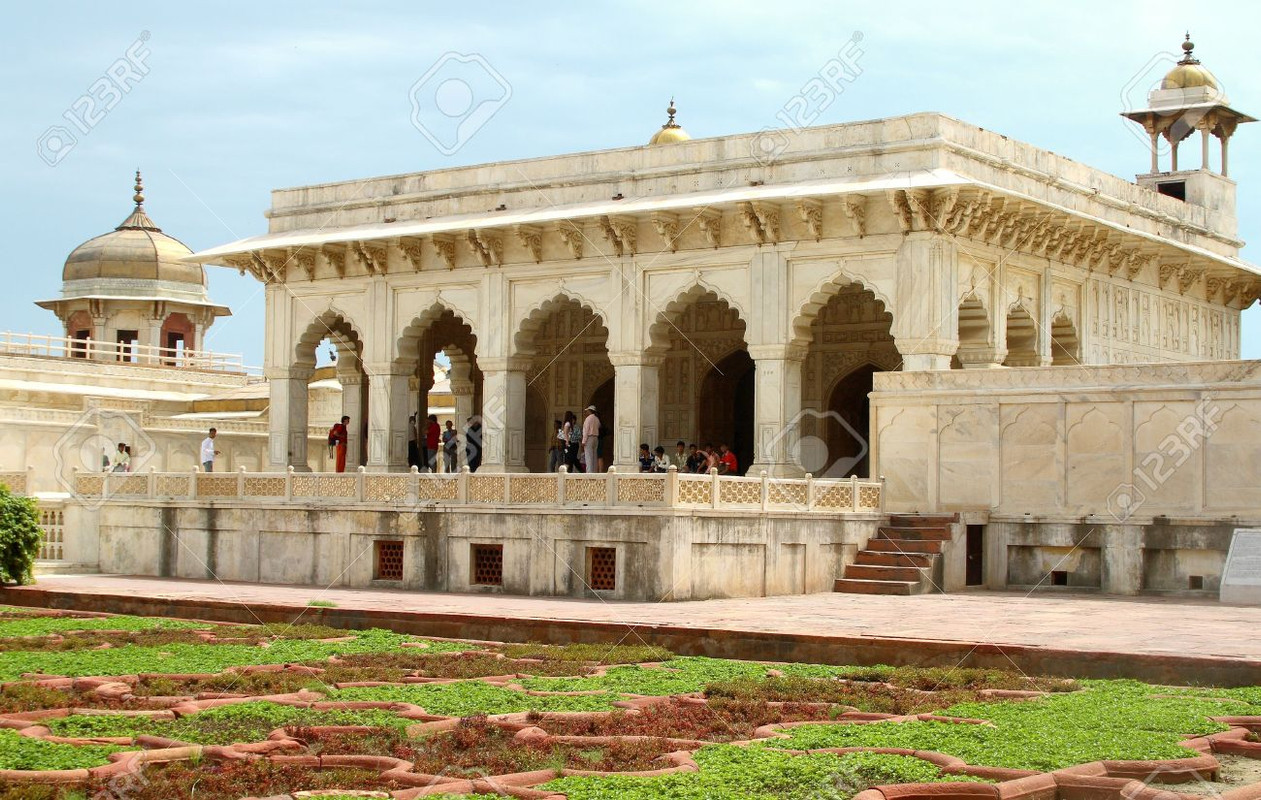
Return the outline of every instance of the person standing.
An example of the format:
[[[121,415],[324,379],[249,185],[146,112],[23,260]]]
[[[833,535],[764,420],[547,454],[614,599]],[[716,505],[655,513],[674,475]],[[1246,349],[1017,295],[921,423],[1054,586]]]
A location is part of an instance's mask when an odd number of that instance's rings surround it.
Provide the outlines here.
[[[581,435],[576,426],[576,417],[572,411],[566,411],[564,415],[561,430],[558,438],[563,449],[563,460],[568,472],[572,473],[580,471],[578,465],[578,455],[581,439]]]
[[[480,466],[482,458],[482,428],[480,417],[468,417],[465,434],[466,464],[471,472],[476,472]]]
[[[444,460],[444,470],[447,474],[457,472],[458,434],[454,427],[452,419],[445,422],[445,428],[442,432],[442,441]]]
[[[408,425],[408,467],[414,466],[419,467],[421,463],[418,444],[417,415],[413,414],[409,416]]]
[[[426,465],[429,472],[436,473],[438,469],[438,461],[442,445],[442,434],[436,415],[430,414],[427,419],[425,436],[426,458]]]
[[[122,472],[129,472],[130,458],[128,453],[126,443],[120,442],[117,447],[117,451],[113,465],[112,471],[117,473]]]
[[[208,430],[208,435],[202,442],[200,448],[200,460],[204,472],[209,473],[213,472],[214,463],[217,455],[221,453],[214,445],[214,440],[217,435],[217,429],[212,427]],[[120,444],[120,451],[125,447]]]
[[[589,405],[585,410],[586,415],[582,426],[581,445],[584,452],[587,473],[595,473],[599,471],[598,452],[600,433],[600,422],[594,405]]]
[[[348,424],[350,420],[350,416],[342,416],[339,422],[334,424],[330,430],[329,437],[329,444],[333,447],[335,455],[335,471],[339,473],[345,473],[348,441]]]
[[[551,441],[551,445],[549,448],[548,472],[557,472],[559,467],[563,461],[564,446],[562,428],[562,422],[559,420],[554,420]]]

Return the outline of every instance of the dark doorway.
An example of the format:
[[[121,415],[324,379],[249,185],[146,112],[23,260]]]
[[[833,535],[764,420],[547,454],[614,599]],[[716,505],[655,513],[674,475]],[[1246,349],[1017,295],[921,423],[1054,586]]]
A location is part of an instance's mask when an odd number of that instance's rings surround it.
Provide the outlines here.
[[[598,387],[593,393],[587,404],[596,406],[596,413],[599,419],[601,432],[599,444],[600,472],[604,471],[613,463],[614,451],[614,423],[615,419],[614,390],[614,380],[610,378]]]
[[[867,364],[853,370],[834,386],[829,401],[829,414],[825,422],[827,449],[826,465],[816,477],[841,478],[853,476],[869,477],[869,447],[868,442],[870,423],[869,395],[873,387],[873,375],[878,369],[873,365]]]
[[[698,411],[700,416],[698,428],[702,443],[727,444],[735,453],[740,474],[745,474],[752,462],[754,452],[754,362],[745,350],[738,350],[727,356],[711,369],[702,385]]]
[[[130,362],[137,361],[136,351],[136,347],[138,339],[138,331],[134,330],[118,330],[116,340],[118,345],[117,356],[117,361]]]
[[[984,584],[984,525],[968,525],[966,529],[966,559],[965,582],[967,586],[979,586]]]

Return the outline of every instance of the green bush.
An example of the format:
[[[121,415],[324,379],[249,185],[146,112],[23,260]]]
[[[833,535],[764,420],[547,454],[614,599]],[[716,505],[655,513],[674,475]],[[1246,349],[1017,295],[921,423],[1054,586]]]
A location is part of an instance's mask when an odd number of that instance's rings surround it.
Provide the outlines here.
[[[43,539],[43,534],[39,526],[39,513],[34,499],[12,494],[6,485],[0,484],[0,581],[8,583],[33,583],[33,567]]]

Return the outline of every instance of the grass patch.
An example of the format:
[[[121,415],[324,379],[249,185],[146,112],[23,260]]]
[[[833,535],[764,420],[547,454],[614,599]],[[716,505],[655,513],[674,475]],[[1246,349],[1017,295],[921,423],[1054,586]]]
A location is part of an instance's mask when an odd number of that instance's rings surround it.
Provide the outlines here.
[[[605,691],[619,693],[658,696],[699,692],[710,683],[738,678],[763,678],[770,668],[760,663],[700,657],[677,657],[664,663],[662,669],[641,667],[636,665],[612,667],[605,675],[576,678],[535,678],[521,682],[528,689],[542,691]]]

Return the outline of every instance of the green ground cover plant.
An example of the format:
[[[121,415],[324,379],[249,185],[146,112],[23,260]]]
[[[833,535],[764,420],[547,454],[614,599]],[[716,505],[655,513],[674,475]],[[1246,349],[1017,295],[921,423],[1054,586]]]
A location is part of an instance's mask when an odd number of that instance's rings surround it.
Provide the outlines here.
[[[364,725],[401,730],[413,723],[385,710],[318,711],[266,702],[252,702],[217,707],[172,720],[154,720],[146,718],[116,715],[75,715],[47,721],[48,727],[58,736],[89,738],[133,736],[144,734],[168,738],[191,744],[224,745],[240,742],[254,742],[264,740],[270,732],[280,727],[304,727],[330,725]]]
[[[113,630],[128,631],[206,629],[212,627],[209,623],[153,617],[120,616],[83,618],[55,616],[24,616],[26,617],[0,619],[0,638],[35,636],[78,631]]]
[[[19,735],[16,731],[0,728],[0,769],[27,770],[63,770],[95,767],[109,763],[108,755],[126,748],[110,746],[79,746],[56,743]]]
[[[828,754],[790,755],[767,749],[712,745],[693,754],[701,770],[648,778],[626,777],[565,777],[543,785],[543,789],[567,794],[569,800],[770,800],[811,800],[817,798],[844,800],[871,786],[884,784],[934,782],[960,779],[941,774],[938,768],[928,762],[910,757],[867,753],[858,753],[839,756]]]
[[[323,661],[333,655],[384,652],[400,649],[402,643],[416,641],[416,638],[378,629],[352,633],[353,641],[329,643],[302,639],[281,639],[261,645],[176,643],[161,647],[127,646],[98,650],[51,652],[27,651],[8,651],[0,653],[0,680],[11,680],[25,673],[38,673],[73,677],[126,675],[147,672],[192,673],[218,672],[232,666],[313,662]],[[427,652],[442,650],[458,651],[464,648],[450,642],[431,642]]]
[[[330,691],[329,698],[333,700],[356,701],[405,702],[419,705],[432,714],[463,717],[478,713],[497,714],[533,711],[607,711],[613,708],[612,703],[622,698],[614,694],[563,696],[534,696],[506,688],[476,681],[458,683],[371,687],[356,687]]]
[[[1185,735],[1223,731],[1226,726],[1209,720],[1210,716],[1257,713],[1261,709],[1242,700],[1172,695],[1157,687],[1125,681],[1083,681],[1084,690],[1020,702],[964,703],[940,710],[943,715],[990,720],[992,726],[929,721],[862,725],[810,726],[788,729],[789,738],[771,741],[767,746],[800,749],[861,746],[905,748],[943,752],[960,757],[970,764],[1046,771],[1103,759],[1166,759],[1187,757],[1193,753],[1178,744]]]

